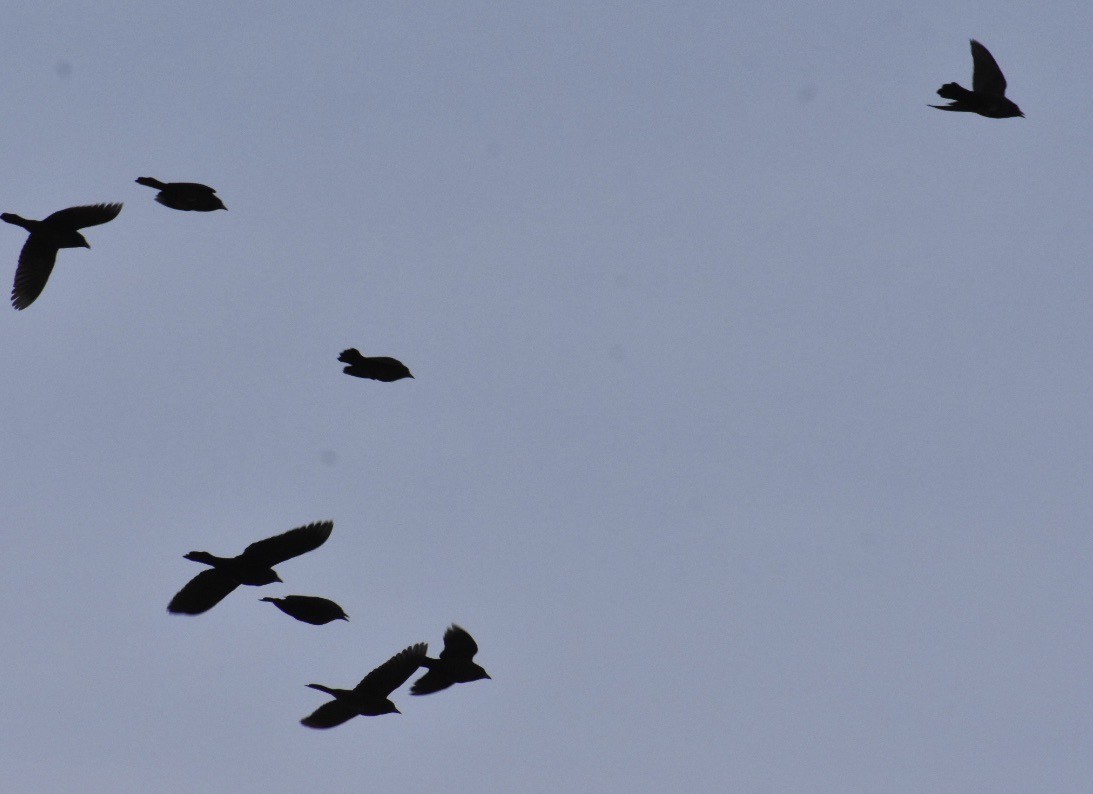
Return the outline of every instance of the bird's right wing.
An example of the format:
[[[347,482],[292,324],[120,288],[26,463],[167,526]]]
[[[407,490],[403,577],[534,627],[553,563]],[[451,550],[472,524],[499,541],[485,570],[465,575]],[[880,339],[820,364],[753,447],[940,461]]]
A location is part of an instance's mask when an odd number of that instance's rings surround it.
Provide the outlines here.
[[[62,225],[78,229],[106,223],[117,217],[123,207],[122,203],[111,203],[71,207],[56,212],[45,218],[43,223]]]
[[[1003,73],[992,55],[982,44],[975,40],[971,40],[971,48],[973,59],[973,91],[995,97],[1003,97],[1007,86]]]
[[[449,677],[435,670],[430,670],[413,684],[410,691],[411,695],[425,695],[440,691],[453,685],[454,681]]]
[[[427,643],[418,643],[403,650],[372,671],[355,687],[354,691],[365,695],[386,697],[408,680],[420,666],[427,653]]]
[[[34,302],[44,289],[55,264],[58,248],[47,243],[42,243],[41,239],[32,233],[25,243],[20,254],[11,297],[12,306],[18,310],[24,309]]]
[[[350,706],[340,700],[336,699],[323,704],[310,715],[302,719],[301,723],[308,727],[320,729],[330,728],[341,724],[356,716],[357,712]]]
[[[276,536],[255,542],[246,547],[241,557],[247,561],[272,566],[313,550],[322,545],[329,537],[333,528],[333,521],[323,521],[296,528]]]
[[[200,573],[184,586],[172,599],[168,606],[168,612],[193,615],[200,614],[212,608],[236,588],[239,584],[230,577],[216,569],[210,569]]]

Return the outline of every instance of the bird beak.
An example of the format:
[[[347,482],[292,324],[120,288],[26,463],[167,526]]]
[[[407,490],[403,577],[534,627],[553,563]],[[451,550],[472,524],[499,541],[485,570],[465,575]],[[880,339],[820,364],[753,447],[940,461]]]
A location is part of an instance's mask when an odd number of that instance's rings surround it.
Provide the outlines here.
[[[394,707],[394,711],[391,713],[402,714],[402,712],[396,707]]]
[[[83,245],[84,248],[90,249],[91,246],[90,246],[88,242],[85,241]]]

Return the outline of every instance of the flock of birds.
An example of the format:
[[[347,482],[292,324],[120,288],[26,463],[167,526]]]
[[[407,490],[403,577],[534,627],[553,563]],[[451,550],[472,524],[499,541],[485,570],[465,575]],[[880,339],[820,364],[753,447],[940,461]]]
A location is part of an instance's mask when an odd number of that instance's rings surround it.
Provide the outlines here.
[[[372,716],[400,712],[389,697],[422,667],[428,671],[411,686],[411,695],[432,694],[456,684],[491,678],[473,659],[479,649],[468,631],[452,623],[443,636],[444,648],[436,659],[427,656],[427,643],[412,644],[370,672],[352,689],[338,689],[319,684],[307,685],[334,697],[300,722],[311,728],[331,728],[359,715]],[[191,551],[183,557],[210,567],[193,577],[171,600],[167,608],[169,613],[195,615],[208,611],[241,585],[260,586],[282,581],[273,566],[318,548],[325,543],[333,531],[333,521],[312,523],[250,544],[235,557],[220,557],[205,551]],[[12,213],[0,213],[0,219],[28,230],[29,234],[19,257],[11,298],[13,307],[19,311],[31,305],[43,292],[61,248],[91,248],[79,230],[114,220],[123,208],[121,202],[71,207],[54,213],[42,220],[28,220]],[[197,183],[165,182],[142,176],[135,182],[158,190],[155,201],[175,210],[208,212],[227,208],[212,187]],[[316,626],[349,619],[342,607],[330,599],[314,596],[292,595],[261,598],[295,619]],[[403,363],[391,357],[365,357],[355,347],[342,351],[338,360],[346,364],[342,372],[357,377],[387,382],[414,377]]]
[[[444,633],[444,647],[437,660],[427,656],[427,643],[412,644],[373,670],[354,689],[337,689],[318,684],[307,685],[334,697],[300,722],[311,728],[331,728],[359,715],[371,716],[399,712],[389,697],[422,667],[428,671],[411,686],[411,695],[431,694],[454,685],[491,677],[473,659],[479,649],[468,631],[454,624]],[[219,557],[204,551],[190,551],[184,558],[210,566],[187,583],[169,603],[168,612],[195,615],[209,610],[240,585],[260,586],[282,581],[273,566],[318,548],[331,536],[333,522],[315,522],[251,544],[236,557]],[[40,296],[52,271],[60,248],[91,248],[79,230],[114,220],[123,208],[121,202],[71,207],[54,213],[42,220],[28,220],[12,213],[0,213],[0,219],[30,232],[19,256],[11,299],[14,309],[24,310]],[[1005,96],[1006,81],[995,59],[981,43],[971,39],[973,70],[971,91],[954,82],[944,84],[936,93],[952,103],[930,106],[947,111],[971,112],[991,118],[1024,117],[1019,107]],[[227,209],[213,188],[198,183],[165,183],[151,177],[140,177],[135,182],[158,190],[155,201],[175,210],[206,212]],[[349,618],[341,607],[331,600],[314,596],[293,595],[261,598],[295,619],[318,626]],[[390,357],[366,357],[353,347],[339,354],[346,374],[386,382],[414,377],[403,363]]]

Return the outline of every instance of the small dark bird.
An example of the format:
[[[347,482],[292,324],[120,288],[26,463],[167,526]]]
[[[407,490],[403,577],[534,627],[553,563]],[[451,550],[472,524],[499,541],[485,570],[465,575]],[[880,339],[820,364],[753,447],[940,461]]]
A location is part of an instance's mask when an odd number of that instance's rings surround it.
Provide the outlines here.
[[[421,662],[421,666],[428,668],[428,672],[414,683],[411,689],[411,695],[425,695],[445,689],[456,683],[462,683],[491,678],[487,672],[472,660],[479,648],[469,633],[458,625],[452,624],[444,636],[444,648],[437,659],[424,658]]]
[[[973,62],[973,89],[969,91],[956,83],[946,83],[936,93],[943,98],[953,100],[951,104],[945,106],[931,105],[931,107],[948,111],[971,112],[990,118],[1024,117],[1023,113],[1016,104],[1004,96],[1007,84],[1002,72],[990,52],[980,43],[973,39],[971,43]]]
[[[358,715],[375,716],[391,713],[401,713],[389,699],[390,694],[407,680],[419,668],[426,658],[427,643],[419,643],[405,649],[372,671],[352,690],[330,688],[319,684],[310,684],[306,686],[332,695],[336,699],[326,703],[300,722],[304,725],[313,728],[329,728],[341,724]]]
[[[220,209],[228,210],[216,193],[214,189],[203,184],[178,182],[164,183],[154,178],[146,177],[139,177],[135,181],[139,184],[151,187],[160,190],[154,200],[163,205],[177,210],[206,212]]]
[[[30,232],[20,254],[11,297],[12,306],[19,311],[26,308],[41,294],[53,269],[59,249],[66,248],[91,247],[78,230],[87,227],[107,223],[117,217],[123,205],[118,203],[71,207],[54,213],[39,221],[25,219],[12,213],[0,213],[0,219],[23,228]]]
[[[240,585],[259,586],[283,581],[273,569],[275,565],[318,548],[329,538],[334,524],[330,520],[296,528],[279,535],[252,543],[238,556],[231,558],[218,557],[203,551],[193,551],[183,555],[187,559],[214,567],[197,575],[178,592],[168,605],[168,612],[197,615],[209,610]]]
[[[344,373],[358,377],[372,379],[385,382],[392,382],[401,379],[414,377],[406,366],[396,359],[388,357],[366,357],[361,355],[357,349],[351,347],[340,354],[338,360],[349,365],[342,369]]]
[[[296,595],[290,595],[282,598],[266,597],[259,600],[273,603],[278,609],[296,619],[313,625],[323,625],[339,619],[348,621],[348,617],[338,604],[330,600],[320,597]]]

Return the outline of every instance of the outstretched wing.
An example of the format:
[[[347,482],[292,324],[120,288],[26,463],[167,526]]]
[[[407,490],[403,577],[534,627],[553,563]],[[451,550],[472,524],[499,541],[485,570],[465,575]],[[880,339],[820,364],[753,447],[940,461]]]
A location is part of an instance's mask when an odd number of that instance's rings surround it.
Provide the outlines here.
[[[103,224],[116,218],[123,206],[121,203],[111,203],[72,207],[55,212],[46,218],[43,223],[77,229]]]
[[[411,695],[425,695],[437,692],[452,686],[454,682],[452,678],[438,670],[430,670],[413,684],[410,691]]]
[[[248,563],[260,564],[270,567],[318,548],[329,538],[333,527],[333,521],[323,521],[296,528],[279,535],[252,543],[244,551],[240,557]]]
[[[970,41],[973,60],[973,92],[995,97],[1003,97],[1007,86],[1004,76],[996,61],[986,47],[974,39]]]
[[[319,707],[310,715],[302,719],[301,723],[308,727],[320,729],[329,728],[342,724],[357,715],[357,711],[342,701],[335,699]]]
[[[460,659],[470,661],[478,651],[478,646],[467,630],[453,623],[445,633],[444,638],[444,648],[440,654],[440,659],[447,660]]]
[[[409,679],[420,666],[427,653],[427,643],[418,643],[403,650],[372,671],[355,687],[354,692],[371,698],[385,698]]]
[[[16,310],[22,310],[34,302],[43,290],[53,269],[59,249],[32,233],[25,242],[20,255],[10,302]]]
[[[168,612],[195,615],[209,610],[229,594],[238,586],[238,582],[216,569],[209,569],[198,574],[177,593],[168,605]]]

